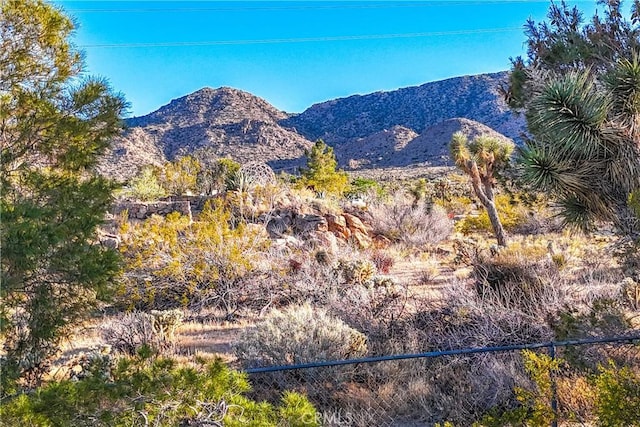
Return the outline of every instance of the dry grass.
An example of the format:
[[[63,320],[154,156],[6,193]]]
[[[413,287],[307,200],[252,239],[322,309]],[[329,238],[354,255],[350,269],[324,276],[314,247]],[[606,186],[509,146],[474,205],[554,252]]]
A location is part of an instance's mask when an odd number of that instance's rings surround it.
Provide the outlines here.
[[[234,367],[242,368],[233,350],[272,310],[306,302],[316,309],[324,309],[367,337],[368,354],[391,354],[550,340],[556,337],[564,315],[590,333],[614,333],[624,326],[611,320],[615,310],[593,312],[606,299],[621,300],[623,276],[619,264],[610,256],[613,237],[606,234],[587,236],[563,233],[512,237],[509,247],[496,254],[490,253],[491,240],[478,233],[465,240],[473,256],[462,262],[454,249],[457,235],[438,242],[427,239],[418,244],[395,243],[381,249],[364,251],[346,244],[321,264],[313,254],[318,250],[301,245],[263,253],[258,261],[261,269],[270,272],[249,278],[252,304],[244,306],[232,321],[223,320],[223,314],[213,311],[185,312],[185,321],[176,331],[172,355],[185,363],[194,355],[205,357],[221,357]],[[519,353],[506,355],[446,358],[430,361],[395,362],[354,368],[354,379],[337,385],[329,378],[317,378],[316,388],[326,391],[323,405],[330,409],[337,402],[359,414],[362,426],[381,421],[375,417],[390,413],[401,418],[419,415],[421,425],[447,419],[467,425],[492,406],[509,407],[514,404],[514,385],[528,385]],[[580,379],[568,379],[557,384],[565,397],[561,403],[585,420],[591,416],[589,385]],[[109,318],[93,321],[65,347],[63,354],[67,359],[101,345],[100,327]],[[338,262],[348,263],[372,260],[378,269],[364,280],[345,280],[344,274],[336,274]],[[481,267],[504,275],[499,291],[486,288],[481,293],[476,285],[484,280]],[[330,201],[313,201],[298,194],[295,203],[324,212],[339,209]],[[309,354],[312,333],[300,333],[294,353]],[[638,308],[637,289],[633,288],[625,308],[630,317]],[[256,339],[255,346],[267,346],[275,338],[267,334]],[[584,353],[580,358],[600,361],[602,354]],[[521,284],[528,280],[535,284],[523,293]],[[421,221],[428,212],[422,211],[413,220]],[[635,327],[640,326],[640,317],[635,316]],[[561,312],[570,306],[575,312]],[[587,325],[591,318],[600,323]],[[299,389],[304,386],[291,383]]]

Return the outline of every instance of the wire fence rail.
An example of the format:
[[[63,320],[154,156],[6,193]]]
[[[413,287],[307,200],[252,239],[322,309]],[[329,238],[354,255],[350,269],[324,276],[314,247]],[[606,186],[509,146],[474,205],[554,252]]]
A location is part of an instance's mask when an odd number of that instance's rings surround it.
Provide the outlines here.
[[[640,334],[631,335],[467,348],[340,360],[314,362],[280,366],[268,366],[245,369],[254,387],[256,397],[267,400],[276,400],[285,389],[305,393],[318,409],[318,416],[312,420],[302,420],[302,424],[318,424],[326,426],[385,426],[414,427],[433,424],[444,405],[458,405],[462,411],[468,397],[460,395],[460,391],[477,392],[474,388],[463,385],[459,391],[454,384],[450,384],[450,390],[446,390],[447,385],[439,384],[434,394],[433,388],[445,371],[448,376],[481,374],[487,372],[484,368],[490,366],[505,377],[500,380],[494,377],[486,378],[487,388],[516,384],[518,379],[509,378],[510,373],[515,377],[524,375],[520,351],[524,350],[539,351],[544,349],[551,360],[563,357],[562,349],[600,346],[600,360],[622,359],[619,350],[621,346],[627,346],[626,359],[640,362]],[[554,415],[551,424],[555,427],[561,419],[558,407],[557,374],[550,373],[551,393],[548,404]],[[430,365],[429,362],[449,358],[448,362]],[[494,390],[494,401],[498,400],[499,390]],[[486,403],[492,403],[488,392],[489,398]]]

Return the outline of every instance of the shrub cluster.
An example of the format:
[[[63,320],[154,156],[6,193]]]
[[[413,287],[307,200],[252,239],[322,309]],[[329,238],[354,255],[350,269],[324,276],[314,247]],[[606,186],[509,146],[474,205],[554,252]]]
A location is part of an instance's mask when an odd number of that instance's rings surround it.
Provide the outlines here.
[[[126,307],[146,310],[185,307],[219,306],[229,313],[235,309],[244,279],[256,270],[256,261],[260,252],[268,248],[269,242],[265,235],[243,223],[233,226],[230,213],[220,201],[207,204],[197,220],[191,224],[189,218],[173,213],[165,217],[154,216],[141,224],[124,224],[122,231],[122,243],[120,249],[126,261],[125,272],[121,280],[119,302]]]
[[[414,203],[402,193],[397,193],[389,203],[381,202],[370,206],[369,210],[372,218],[371,223],[374,233],[384,236],[394,242],[400,243],[409,247],[418,247],[439,242],[449,236],[453,229],[453,223],[444,210],[439,206],[426,203]]]
[[[180,366],[173,359],[152,358],[147,350],[143,349],[136,356],[120,359],[113,367],[108,378],[101,374],[90,374],[76,381],[54,382],[40,388],[34,393],[21,395],[0,404],[0,417],[6,425],[72,426],[124,426],[128,425],[181,426],[204,425],[245,426],[317,426],[317,413],[305,397],[295,393],[283,393],[277,406],[263,402],[259,403],[246,398],[251,388],[244,375],[230,370],[219,361],[211,362],[199,361],[193,366]]]

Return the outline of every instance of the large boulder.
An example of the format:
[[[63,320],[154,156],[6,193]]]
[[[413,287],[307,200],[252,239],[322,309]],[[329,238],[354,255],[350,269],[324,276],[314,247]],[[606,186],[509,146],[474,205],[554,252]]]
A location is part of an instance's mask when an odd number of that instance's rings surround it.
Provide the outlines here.
[[[330,232],[315,231],[311,233],[311,239],[316,241],[317,244],[331,254],[337,254],[338,250],[338,245],[336,236]]]
[[[327,220],[323,216],[312,214],[303,214],[295,217],[294,222],[294,232],[301,234],[306,234],[311,232],[318,231],[324,232],[328,230]]]
[[[348,240],[351,236],[351,230],[348,228],[346,220],[342,215],[327,214],[325,217],[328,226],[328,230],[334,234],[335,236],[344,240]]]
[[[368,229],[362,221],[357,217],[351,214],[347,213],[343,213],[342,217],[343,216],[346,222],[347,227],[353,232],[358,231],[364,234],[368,234]]]
[[[367,234],[360,231],[360,230],[357,230],[353,231],[352,236],[353,240],[357,243],[360,248],[366,249],[370,247],[373,243],[373,242],[372,238],[367,235]]]

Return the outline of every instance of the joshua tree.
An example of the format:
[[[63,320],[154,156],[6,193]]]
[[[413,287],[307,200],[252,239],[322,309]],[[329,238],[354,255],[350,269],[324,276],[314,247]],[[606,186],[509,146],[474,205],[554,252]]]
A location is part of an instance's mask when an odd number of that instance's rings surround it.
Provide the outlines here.
[[[476,195],[487,211],[498,245],[506,246],[506,234],[500,221],[494,200],[494,188],[496,181],[496,176],[499,171],[508,165],[510,156],[514,148],[514,144],[509,140],[503,140],[481,134],[469,143],[467,136],[461,132],[456,132],[451,140],[450,149],[452,157],[458,167],[470,176],[473,189]]]
[[[529,134],[520,153],[524,181],[533,189],[545,192],[557,200],[565,223],[587,228],[596,220],[612,221],[624,235],[635,237],[640,236],[640,224],[629,205],[630,195],[640,190],[640,60],[640,2],[634,0],[630,22],[623,17],[620,1],[599,1],[605,10],[604,17],[597,15],[585,26],[578,10],[562,4],[553,4],[549,12],[550,24],[527,22],[528,58],[514,60],[509,89],[504,91],[512,106],[525,109]]]

